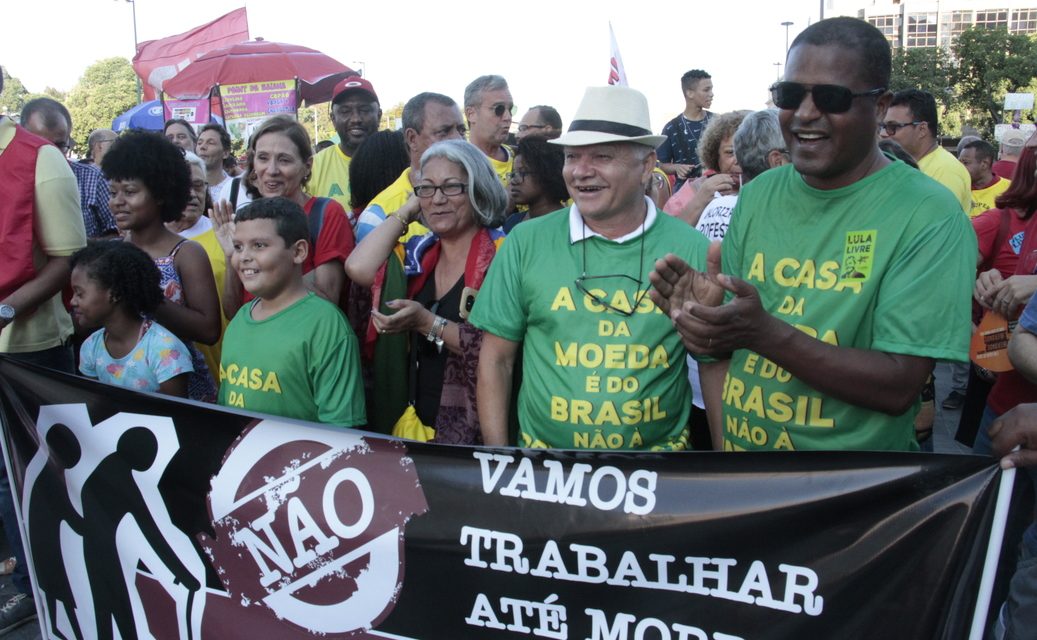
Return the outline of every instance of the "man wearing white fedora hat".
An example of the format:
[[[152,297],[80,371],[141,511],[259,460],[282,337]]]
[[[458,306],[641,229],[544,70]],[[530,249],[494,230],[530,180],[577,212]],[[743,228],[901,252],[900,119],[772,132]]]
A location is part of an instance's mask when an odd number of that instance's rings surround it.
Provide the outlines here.
[[[688,448],[687,422],[692,401],[686,373],[686,352],[668,318],[651,302],[647,277],[655,258],[672,252],[705,271],[709,243],[702,234],[678,220],[661,214],[645,194],[663,136],[652,135],[646,98],[635,89],[614,87],[588,88],[567,133],[551,142],[565,147],[564,177],[574,205],[515,227],[494,260],[469,320],[484,331],[478,374],[478,410],[485,444],[507,445],[509,405],[515,359],[522,345],[523,378],[518,397],[519,445],[527,447],[677,450]]]
[[[793,164],[765,172],[742,190],[723,244],[723,274],[715,279],[727,292],[723,306],[699,299],[689,285],[702,278],[677,257],[667,256],[651,275],[655,302],[668,311],[690,352],[730,359],[722,397],[724,449],[772,450],[813,449],[918,450],[913,422],[922,388],[937,359],[966,361],[970,331],[970,295],[975,272],[976,240],[954,196],[936,182],[878,150],[876,130],[890,102],[890,47],[876,27],[855,18],[834,18],[812,24],[796,38],[788,54],[785,80],[772,86],[772,97]]]

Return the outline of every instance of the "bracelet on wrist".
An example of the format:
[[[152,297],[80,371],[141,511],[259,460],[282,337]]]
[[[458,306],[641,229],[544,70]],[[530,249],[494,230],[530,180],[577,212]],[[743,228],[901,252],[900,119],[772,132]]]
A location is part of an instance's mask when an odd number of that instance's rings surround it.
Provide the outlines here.
[[[440,316],[435,316],[433,323],[426,337],[427,340],[435,344],[437,349],[441,351],[444,343],[443,336],[447,324],[447,320]]]

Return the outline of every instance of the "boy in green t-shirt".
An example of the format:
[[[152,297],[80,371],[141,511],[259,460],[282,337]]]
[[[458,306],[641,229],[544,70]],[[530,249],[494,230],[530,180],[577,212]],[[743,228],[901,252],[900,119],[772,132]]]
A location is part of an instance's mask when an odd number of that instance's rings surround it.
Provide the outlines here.
[[[219,404],[286,417],[345,426],[358,426],[366,423],[357,340],[338,308],[307,290],[301,269],[309,250],[309,231],[305,213],[297,203],[282,197],[257,199],[236,214],[233,236],[234,251],[230,262],[244,286],[256,299],[239,310],[226,329],[220,368]]]

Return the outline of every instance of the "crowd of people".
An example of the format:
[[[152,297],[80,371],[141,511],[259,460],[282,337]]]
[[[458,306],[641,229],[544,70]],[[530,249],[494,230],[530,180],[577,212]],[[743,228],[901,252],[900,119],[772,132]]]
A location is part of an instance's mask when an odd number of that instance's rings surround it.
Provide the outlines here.
[[[627,450],[931,450],[935,362],[953,362],[948,409],[963,408],[959,436],[978,452],[1003,454],[1015,444],[1037,449],[1037,302],[1037,232],[1037,138],[1012,129],[999,140],[968,139],[953,152],[942,147],[934,96],[917,89],[890,92],[890,47],[880,32],[860,19],[836,18],[812,24],[791,43],[783,79],[770,87],[773,109],[713,114],[713,78],[698,69],[680,78],[686,109],[654,135],[643,94],[627,87],[589,87],[567,127],[552,106],[535,105],[515,124],[515,104],[505,78],[482,75],[467,87],[461,104],[441,93],[419,92],[404,105],[401,131],[378,131],[381,104],[370,80],[351,76],[336,86],[329,110],[339,141],[318,146],[291,116],[271,116],[250,133],[245,166],[239,166],[224,127],[170,120],[162,133],[94,131],[85,161],[67,160],[72,119],[62,104],[44,97],[25,104],[19,123],[0,117],[0,224],[0,354],[104,382],[256,412],[449,444]],[[1010,351],[1016,369],[998,374],[969,363],[970,334],[985,315],[1012,321],[1022,314]],[[1000,619],[1011,639],[1037,614],[1037,574],[1020,570]],[[33,611],[18,542],[12,539],[19,592],[0,611],[0,630],[21,622]],[[16,532],[6,479],[0,483],[0,511],[9,539]],[[1037,554],[1037,530],[1030,528],[1024,543],[1026,557]],[[1004,465],[1035,461],[1032,451],[1005,457]]]

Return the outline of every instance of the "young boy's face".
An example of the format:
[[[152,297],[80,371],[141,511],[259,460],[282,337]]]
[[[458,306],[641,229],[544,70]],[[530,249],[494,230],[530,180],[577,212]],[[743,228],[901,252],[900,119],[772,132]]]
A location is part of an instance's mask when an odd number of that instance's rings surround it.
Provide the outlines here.
[[[306,258],[306,242],[301,241],[289,246],[277,232],[275,221],[268,219],[257,219],[237,222],[233,233],[234,251],[231,259],[232,265],[247,291],[255,297],[263,299],[273,299],[285,290],[297,279],[301,278],[300,266]]]

